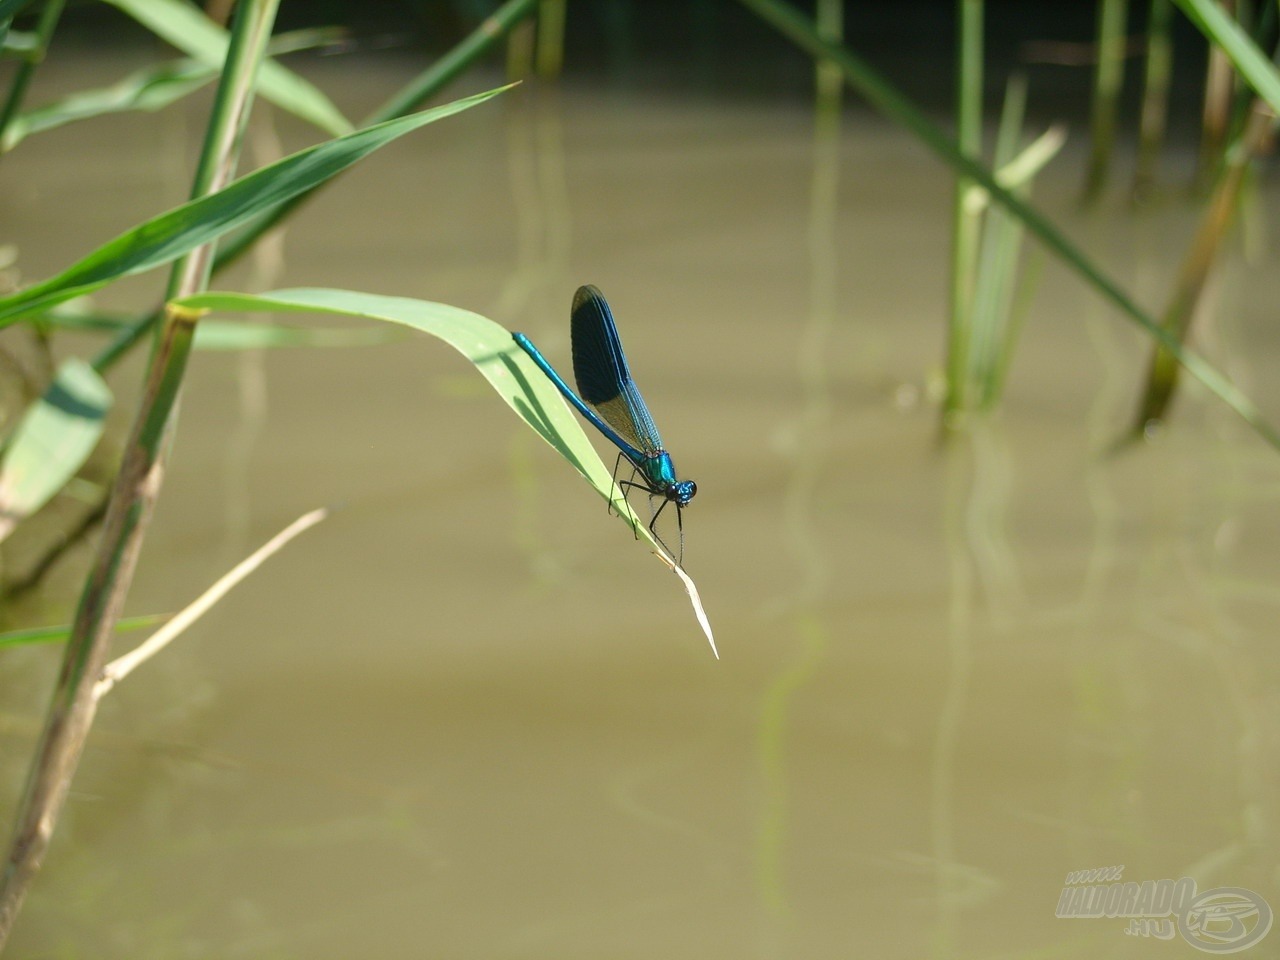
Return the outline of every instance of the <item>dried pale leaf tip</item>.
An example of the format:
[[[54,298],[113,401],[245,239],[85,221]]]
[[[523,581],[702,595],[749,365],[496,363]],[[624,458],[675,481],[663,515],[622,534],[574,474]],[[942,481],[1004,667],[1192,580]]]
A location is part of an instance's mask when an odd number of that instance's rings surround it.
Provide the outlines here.
[[[708,640],[714,655],[718,661],[719,656],[714,639],[713,633],[701,601],[698,591],[694,582],[679,565],[674,565],[673,570],[680,578],[684,584],[697,618]]]
[[[703,606],[695,583],[682,568],[664,551],[659,548],[654,552],[682,581],[688,595],[696,617],[706,637],[717,660],[720,659],[714,639],[713,632]]]

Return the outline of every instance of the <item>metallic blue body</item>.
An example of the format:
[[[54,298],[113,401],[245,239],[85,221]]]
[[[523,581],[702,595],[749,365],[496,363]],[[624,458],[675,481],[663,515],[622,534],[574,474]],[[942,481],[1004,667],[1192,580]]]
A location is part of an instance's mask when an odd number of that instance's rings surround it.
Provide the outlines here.
[[[638,469],[645,470],[640,465],[645,459],[645,455],[621,437],[615,430],[602,420],[594,410],[578,397],[524,333],[516,332],[512,334],[514,341],[524,350],[575,408],[604,435],[619,448]]]
[[[697,491],[694,481],[678,481],[672,458],[664,449],[647,454],[626,441],[571,389],[525,334],[517,332],[512,335],[515,342],[523,349],[573,406],[608,439],[615,444],[646,480],[652,492],[675,502],[680,506],[687,505]]]
[[[676,504],[678,521],[681,509],[690,502],[698,489],[693,481],[678,479],[672,459],[664,448],[650,413],[632,379],[610,309],[601,292],[593,286],[583,286],[575,294],[572,312],[572,344],[575,378],[580,391],[574,392],[523,332],[512,333],[514,342],[528,355],[572,405],[623,453],[644,482],[621,481],[620,486],[641,486],[651,495]],[[649,526],[653,531],[661,505]]]

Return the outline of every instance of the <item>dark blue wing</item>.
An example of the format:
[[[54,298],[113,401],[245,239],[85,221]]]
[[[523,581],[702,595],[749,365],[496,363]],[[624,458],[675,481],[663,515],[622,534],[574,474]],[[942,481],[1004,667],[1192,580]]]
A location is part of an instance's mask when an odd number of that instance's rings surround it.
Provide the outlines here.
[[[663,450],[661,438],[645,403],[632,379],[609,306],[599,290],[589,285],[579,288],[573,301],[571,331],[574,373],[580,396],[610,425],[633,446],[646,453],[654,453]]]

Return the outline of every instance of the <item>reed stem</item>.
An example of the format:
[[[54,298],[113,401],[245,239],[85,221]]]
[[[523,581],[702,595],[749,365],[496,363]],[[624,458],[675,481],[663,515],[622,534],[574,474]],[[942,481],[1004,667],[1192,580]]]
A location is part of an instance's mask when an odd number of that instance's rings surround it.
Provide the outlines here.
[[[1216,177],[1222,158],[1223,148],[1227,141],[1233,92],[1233,72],[1231,62],[1225,50],[1217,44],[1211,43],[1209,47],[1202,118],[1202,133],[1196,179],[1198,185],[1207,185]],[[1235,0],[1219,0],[1221,7],[1234,18]]]
[[[975,185],[971,177],[957,173],[953,203],[952,254],[947,360],[946,394],[943,409],[944,425],[968,405],[968,372],[982,211],[969,201]],[[983,28],[984,0],[958,0],[957,79],[957,148],[969,159],[980,163],[982,148]]]
[[[838,65],[825,58],[818,60],[815,69],[816,100],[820,117],[839,111],[844,87],[843,76]],[[841,43],[844,35],[844,19],[843,0],[818,0],[815,13],[815,24],[818,34],[828,42]]]
[[[1097,41],[1098,55],[1095,69],[1091,116],[1091,157],[1084,190],[1084,200],[1090,203],[1099,197],[1106,184],[1113,150],[1124,72],[1128,0],[1099,0],[1097,25]]]
[[[536,38],[536,68],[538,76],[545,81],[558,77],[563,64],[564,39],[566,16],[566,0],[540,0]]]
[[[195,317],[179,309],[166,309],[153,351],[140,406],[107,509],[100,546],[80,601],[58,679],[17,814],[14,832],[0,884],[0,950],[6,941],[25,896],[42,863],[96,712],[95,688],[107,659],[110,639],[130,585],[151,511],[163,480],[164,453],[195,328]],[[193,196],[205,196],[223,187],[232,177],[256,79],[280,0],[247,0],[237,6],[231,39],[193,187]],[[167,300],[196,293],[205,287],[212,268],[212,245],[198,248],[176,262],[169,281]]]
[[[1140,115],[1139,139],[1134,182],[1134,196],[1140,200],[1149,195],[1155,183],[1159,157],[1167,130],[1168,104],[1172,64],[1172,0],[1150,0],[1147,30],[1143,93]]]
[[[1227,153],[1218,182],[1204,213],[1191,247],[1181,266],[1171,299],[1161,320],[1164,328],[1180,345],[1186,341],[1197,306],[1223,240],[1232,221],[1250,163],[1265,147],[1276,127],[1276,116],[1261,98],[1255,98],[1244,129]],[[1165,418],[1179,380],[1179,363],[1166,348],[1157,344],[1152,353],[1146,386],[1133,427],[1134,434],[1139,434]]]
[[[4,135],[13,119],[18,115],[28,87],[38,66],[43,62],[65,4],[65,0],[47,0],[39,18],[35,32],[36,42],[33,49],[24,54],[22,62],[15,75],[7,97],[0,111],[0,143],[4,143]]]

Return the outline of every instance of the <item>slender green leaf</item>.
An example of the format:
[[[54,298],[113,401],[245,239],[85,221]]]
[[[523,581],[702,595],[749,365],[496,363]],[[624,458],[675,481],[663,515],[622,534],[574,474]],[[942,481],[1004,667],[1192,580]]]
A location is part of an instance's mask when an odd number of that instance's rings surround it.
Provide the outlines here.
[[[106,0],[160,36],[199,61],[220,70],[226,55],[229,35],[197,8],[184,0]],[[263,97],[280,107],[336,136],[349,133],[354,127],[324,94],[307,81],[273,61],[267,60],[260,66],[259,89]]]
[[[70,635],[72,625],[65,624],[0,633],[0,648],[42,643],[64,642]],[[154,614],[122,619],[117,622],[115,630],[119,633],[129,632],[161,624],[170,618],[168,614]]]
[[[300,151],[235,181],[221,191],[200,198],[166,212],[117,237],[56,276],[0,299],[0,328],[22,316],[95,290],[121,277],[136,274],[170,262],[198,246],[214,240],[259,214],[330,178],[382,146],[419,127],[457,113],[493,97],[507,87],[503,87],[362,130]]]
[[[509,406],[584,477],[600,496],[612,503],[619,516],[638,535],[651,543],[660,557],[664,555],[645,524],[635,515],[562,397],[533,361],[515,344],[509,331],[483,316],[446,304],[343,290],[311,288],[274,291],[260,295],[208,292],[178,300],[174,305],[188,310],[245,312],[260,311],[324,313],[363,317],[403,325],[442,339],[470,360]],[[682,576],[696,614],[714,651],[714,640],[692,580]]]
[[[1066,126],[1055,124],[1046,130],[1006,164],[1000,165],[995,174],[998,181],[1008,189],[1014,189],[1031,181],[1047,163],[1055,157],[1066,141]]]
[[[1251,88],[1269,104],[1275,113],[1280,114],[1280,70],[1254,42],[1236,20],[1231,17],[1219,0],[1173,0],[1182,11],[1210,41],[1224,52]]]
[[[203,320],[198,325],[194,345],[196,349],[210,351],[240,351],[244,350],[293,347],[345,347],[379,345],[402,339],[409,334],[392,327],[374,326],[340,329],[299,327],[277,324],[211,320]]]
[[[1022,231],[1021,223],[1002,208],[988,209],[983,221],[979,260],[972,303],[970,351],[968,355],[966,395],[971,407],[978,409],[990,408],[998,399],[995,389],[995,378],[1000,356],[1011,354],[1011,303],[1018,269]],[[1016,75],[1009,80],[998,129],[993,163],[998,181],[1024,199],[1029,194],[1029,183],[1034,174],[1033,161],[1044,155],[1045,163],[1050,155],[1041,150],[1034,154],[1018,153],[1025,111],[1027,87],[1024,77]],[[1017,160],[1019,167],[1009,168]]]
[[[275,56],[339,44],[349,37],[347,29],[340,26],[321,26],[296,29],[273,35],[267,46],[267,51],[270,56]]]
[[[63,12],[66,0],[45,0],[36,23],[33,46],[21,56],[21,61],[8,84],[8,92],[0,109],[0,140],[4,139],[3,133],[17,116],[36,70],[43,61],[50,42]],[[9,23],[4,19],[5,29],[6,35]]]
[[[611,499],[639,535],[649,537],[647,527],[634,516],[612,482],[611,473],[601,461],[577,421],[553,385],[513,341],[509,330],[480,315],[442,303],[341,290],[312,288],[274,291],[260,295],[208,292],[176,301],[178,307],[200,311],[324,313],[368,318],[402,325],[440,338],[469,359],[506,402],[553,447],[606,499]]]
[[[77,91],[57,101],[26,112],[16,118],[5,132],[2,150],[7,151],[27,136],[77,121],[103,115],[131,111],[158,111],[204,86],[218,74],[218,68],[188,57],[147,66],[106,87]],[[331,28],[293,31],[274,37],[267,47],[272,55],[330,43],[341,35],[341,31]],[[34,47],[35,35],[29,35]]]
[[[366,117],[365,123],[379,122],[404,115],[418,108],[468,69],[494,46],[501,42],[514,27],[522,22],[537,10],[540,0],[507,0],[486,18],[465,38],[437,59],[423,72],[409,81],[386,102]]]
[[[31,0],[0,0],[0,19],[10,19],[20,12],[33,1]]]
[[[51,328],[60,328],[93,332],[116,333],[132,325],[132,318],[96,313],[89,306],[89,299],[85,298],[58,305],[45,312],[29,317],[29,321]]]
[[[350,328],[325,328],[303,327],[261,322],[205,320],[198,325],[194,345],[195,349],[209,351],[233,351],[293,347],[349,347],[379,345],[394,342],[408,336],[408,332],[387,326],[365,326]],[[40,316],[40,321],[51,326],[96,333],[115,334],[132,327],[135,321],[131,318],[67,310],[64,304]]]
[[[14,31],[10,29],[3,34],[3,52],[7,54],[27,55],[38,48],[38,37],[35,33],[28,31]]]
[[[512,29],[536,9],[539,0],[508,0],[477,26],[468,37],[438,59],[422,74],[410,81],[387,102],[368,116],[363,123],[372,124],[403,116],[427,102],[468,68]],[[218,252],[213,269],[216,274],[235,262],[271,228],[291,215],[312,193],[306,193],[258,218],[222,244]]]
[[[91,117],[134,110],[157,111],[202,87],[216,76],[217,70],[192,60],[183,60],[149,66],[126,77],[117,83],[107,87],[76,92],[56,102],[24,113],[14,120],[5,133],[2,150],[10,150],[27,136]]]
[[[96,445],[103,431],[105,417],[112,401],[110,390],[98,374],[83,360],[72,358],[64,362],[49,390],[23,416],[0,462],[0,540],[4,539],[18,523],[45,505],[76,474]]]

